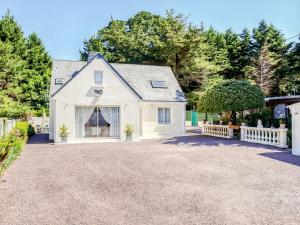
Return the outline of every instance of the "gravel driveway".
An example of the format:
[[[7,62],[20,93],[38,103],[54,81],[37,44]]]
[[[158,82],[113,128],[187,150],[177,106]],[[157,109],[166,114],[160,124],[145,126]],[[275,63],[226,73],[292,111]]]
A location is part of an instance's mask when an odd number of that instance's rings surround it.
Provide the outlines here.
[[[146,140],[141,142],[63,145],[55,146],[46,142],[43,136],[35,136],[22,154],[6,172],[0,181],[0,224],[13,225],[37,224],[41,225],[52,224],[72,225],[76,224],[93,225],[99,224],[108,225],[125,225],[214,224],[290,224],[300,224],[300,158],[275,148],[229,140],[200,136],[181,137],[167,140]]]

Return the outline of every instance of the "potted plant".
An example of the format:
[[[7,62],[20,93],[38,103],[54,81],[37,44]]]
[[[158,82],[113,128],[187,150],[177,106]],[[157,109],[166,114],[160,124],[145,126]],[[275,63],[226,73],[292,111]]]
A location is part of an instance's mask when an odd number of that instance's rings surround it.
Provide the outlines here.
[[[134,131],[134,129],[132,125],[131,124],[127,124],[125,127],[125,130],[124,131],[126,135],[126,141],[132,141],[132,135]]]
[[[241,125],[242,126],[246,126],[246,124],[247,120],[243,118],[240,118],[239,121]]]
[[[67,142],[67,138],[69,134],[69,132],[67,127],[64,123],[59,129],[59,133],[61,138],[61,142],[65,142],[63,143]]]
[[[285,120],[283,119],[281,119],[279,120],[280,128],[285,128],[286,127]]]

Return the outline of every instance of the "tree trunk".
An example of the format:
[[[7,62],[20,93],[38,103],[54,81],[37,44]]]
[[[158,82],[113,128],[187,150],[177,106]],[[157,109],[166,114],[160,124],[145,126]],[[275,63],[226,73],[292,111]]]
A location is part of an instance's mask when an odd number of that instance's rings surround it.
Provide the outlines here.
[[[236,113],[237,112],[233,111],[232,110],[230,118],[230,122],[233,122],[231,123],[235,125],[236,123]]]

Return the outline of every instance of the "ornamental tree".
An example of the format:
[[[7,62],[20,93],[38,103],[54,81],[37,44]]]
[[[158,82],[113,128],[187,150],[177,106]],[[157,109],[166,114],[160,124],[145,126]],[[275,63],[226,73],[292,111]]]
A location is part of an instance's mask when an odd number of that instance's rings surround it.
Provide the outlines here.
[[[248,81],[238,80],[228,80],[216,84],[200,94],[199,101],[197,107],[199,112],[218,113],[232,111],[232,121],[235,122],[236,112],[239,111],[250,109],[262,108],[264,105],[264,94],[258,86],[251,85]]]

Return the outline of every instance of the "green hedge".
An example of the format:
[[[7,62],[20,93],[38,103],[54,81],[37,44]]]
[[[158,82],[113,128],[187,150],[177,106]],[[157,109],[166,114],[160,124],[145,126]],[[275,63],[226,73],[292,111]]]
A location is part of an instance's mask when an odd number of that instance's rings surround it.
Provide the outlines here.
[[[0,176],[6,168],[17,158],[23,149],[24,146],[29,136],[33,135],[34,133],[32,126],[27,122],[25,121],[18,121],[16,124],[14,129],[7,135],[1,138],[0,139]]]

